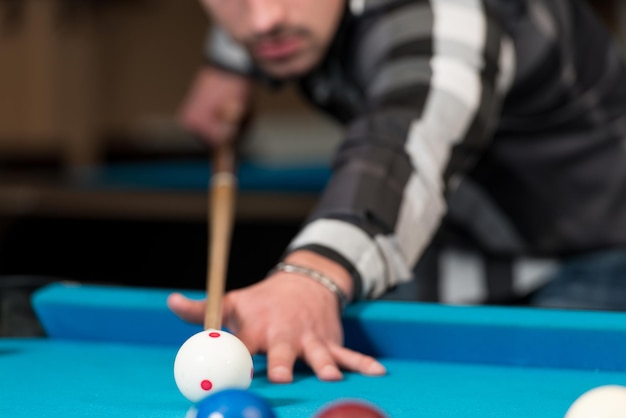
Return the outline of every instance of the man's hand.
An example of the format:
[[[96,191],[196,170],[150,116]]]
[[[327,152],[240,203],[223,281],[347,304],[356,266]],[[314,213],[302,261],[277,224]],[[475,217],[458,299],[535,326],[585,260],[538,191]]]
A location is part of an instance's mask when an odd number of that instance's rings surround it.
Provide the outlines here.
[[[232,139],[238,130],[242,117],[232,118],[229,114],[235,112],[239,115],[246,114],[250,104],[251,88],[251,81],[245,77],[230,73],[211,67],[205,67],[198,71],[180,111],[179,119],[184,128],[198,135],[210,145],[218,145],[223,141]]]
[[[292,382],[294,362],[298,358],[305,360],[321,380],[341,380],[342,374],[341,369],[359,372],[368,375],[383,375],[386,369],[373,358],[343,347],[343,334],[336,296],[322,285],[307,277],[293,273],[279,272],[254,285],[227,293],[224,299],[224,325],[244,342],[252,354],[266,353],[268,358],[268,377],[270,381],[278,383]],[[168,300],[169,308],[183,319],[192,322],[201,322],[204,314],[204,301],[192,301],[179,294],[172,294]],[[307,259],[311,260],[311,255],[307,253]],[[296,263],[293,259],[288,261]]]

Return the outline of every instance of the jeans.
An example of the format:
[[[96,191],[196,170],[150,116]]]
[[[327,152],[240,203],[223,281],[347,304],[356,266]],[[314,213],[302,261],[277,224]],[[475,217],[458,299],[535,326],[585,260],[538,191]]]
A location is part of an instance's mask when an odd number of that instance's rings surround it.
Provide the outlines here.
[[[626,248],[616,249],[596,252],[563,260],[561,264],[550,281],[543,287],[534,293],[529,302],[531,306],[547,308],[626,311]]]

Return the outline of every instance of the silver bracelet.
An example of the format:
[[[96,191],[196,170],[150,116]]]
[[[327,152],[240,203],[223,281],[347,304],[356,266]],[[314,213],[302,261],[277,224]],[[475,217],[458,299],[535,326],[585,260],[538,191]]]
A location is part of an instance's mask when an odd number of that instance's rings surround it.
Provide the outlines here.
[[[316,281],[321,284],[337,296],[341,312],[345,308],[348,303],[348,298],[346,295],[332,279],[318,271],[302,266],[281,262],[276,265],[272,272],[281,271],[289,273],[297,273],[308,277]]]

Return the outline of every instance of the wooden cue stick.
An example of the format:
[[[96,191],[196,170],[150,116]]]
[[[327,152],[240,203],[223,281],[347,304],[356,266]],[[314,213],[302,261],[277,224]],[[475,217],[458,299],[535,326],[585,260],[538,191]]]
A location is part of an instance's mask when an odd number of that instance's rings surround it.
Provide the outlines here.
[[[208,225],[209,247],[208,252],[206,285],[207,293],[207,302],[205,310],[204,329],[222,329],[222,301],[225,290],[229,252],[234,214],[236,188],[235,165],[235,158],[231,138],[227,138],[214,150],[213,167],[213,173],[211,177],[208,207]],[[224,117],[233,122],[232,127],[233,133],[240,118],[240,112],[234,111]]]

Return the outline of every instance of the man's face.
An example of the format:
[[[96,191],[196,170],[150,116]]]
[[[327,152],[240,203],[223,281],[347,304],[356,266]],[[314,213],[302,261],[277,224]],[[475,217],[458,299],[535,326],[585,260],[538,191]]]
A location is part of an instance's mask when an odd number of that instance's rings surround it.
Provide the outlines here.
[[[345,0],[201,0],[216,21],[237,41],[245,46],[256,63],[267,73],[278,78],[286,78],[301,75],[312,69],[321,60],[332,40],[343,11]]]

